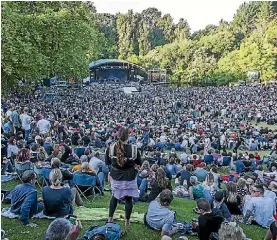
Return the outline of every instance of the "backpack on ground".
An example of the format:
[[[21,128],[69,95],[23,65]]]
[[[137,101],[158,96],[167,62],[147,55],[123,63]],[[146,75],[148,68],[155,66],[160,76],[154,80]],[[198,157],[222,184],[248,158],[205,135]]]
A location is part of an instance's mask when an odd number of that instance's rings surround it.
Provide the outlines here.
[[[88,240],[92,240],[97,236],[101,236],[106,240],[120,240],[121,234],[121,229],[120,225],[113,223],[106,223],[106,225],[102,226],[94,226],[90,227],[90,229],[86,231],[85,235],[84,235],[83,239]]]

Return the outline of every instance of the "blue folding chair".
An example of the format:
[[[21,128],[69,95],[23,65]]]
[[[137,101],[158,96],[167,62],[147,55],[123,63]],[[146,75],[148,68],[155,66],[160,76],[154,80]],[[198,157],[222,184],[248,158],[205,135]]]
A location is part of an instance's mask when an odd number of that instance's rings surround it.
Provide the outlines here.
[[[37,167],[35,164],[34,167],[34,171],[37,175],[39,181],[41,178],[42,182],[42,187],[39,182],[38,180],[37,182],[41,190],[44,185],[49,186],[50,184],[49,176],[51,171],[51,169],[49,168],[41,167]]]
[[[22,183],[22,179],[21,178],[24,172],[28,170],[33,170],[33,164],[30,162],[29,161],[27,162],[22,163],[22,162],[15,161],[15,169],[17,176],[20,180]]]
[[[175,147],[175,144],[171,143],[167,143],[166,148],[167,146],[167,150],[170,150]]]
[[[225,156],[224,155],[223,160],[222,166],[229,166],[231,162],[231,157],[227,156]]]
[[[83,155],[84,155],[86,148],[84,147],[76,147],[74,151],[75,153],[79,158]]]
[[[95,190],[96,188],[98,192],[101,193],[101,190],[96,186],[96,182],[97,176],[93,175],[86,174],[78,172],[75,172],[73,176],[73,181],[74,185],[79,192],[85,199],[89,201],[85,193],[89,191],[92,191],[93,198],[92,202],[96,197],[96,194]],[[87,188],[83,191],[79,188]]]
[[[184,149],[180,143],[176,143],[175,146],[175,150],[178,151],[183,151]]]

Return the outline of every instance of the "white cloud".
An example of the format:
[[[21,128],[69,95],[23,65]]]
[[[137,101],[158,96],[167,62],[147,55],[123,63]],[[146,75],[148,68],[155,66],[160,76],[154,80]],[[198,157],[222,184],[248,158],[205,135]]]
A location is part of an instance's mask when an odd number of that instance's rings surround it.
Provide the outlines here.
[[[103,13],[110,13],[114,14],[118,12],[125,13],[130,9],[133,9],[134,12],[140,12],[145,9],[149,7],[155,7],[160,10],[164,14],[168,13],[174,18],[174,22],[178,22],[179,18],[186,18],[193,32],[194,31],[202,29],[207,25],[210,24],[217,24],[222,19],[227,21],[231,21],[238,8],[244,1],[240,0],[172,0],[94,0],[94,3],[98,12]]]

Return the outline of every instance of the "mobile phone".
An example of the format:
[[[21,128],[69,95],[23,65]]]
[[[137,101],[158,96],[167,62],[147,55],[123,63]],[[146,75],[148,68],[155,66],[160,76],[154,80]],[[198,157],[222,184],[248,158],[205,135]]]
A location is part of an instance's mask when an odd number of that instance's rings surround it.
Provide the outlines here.
[[[68,218],[69,222],[74,225],[76,222],[77,217],[74,215],[69,215]]]

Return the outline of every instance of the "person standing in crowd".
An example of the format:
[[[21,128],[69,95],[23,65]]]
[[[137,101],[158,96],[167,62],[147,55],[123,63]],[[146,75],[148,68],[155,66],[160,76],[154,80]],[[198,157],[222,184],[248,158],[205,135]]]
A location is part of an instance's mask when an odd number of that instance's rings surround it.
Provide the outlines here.
[[[109,213],[109,217],[108,222],[113,222],[113,216],[117,206],[119,200],[124,199],[125,203],[125,218],[126,216],[125,225],[127,228],[130,224],[130,219],[133,206],[133,198],[138,198],[139,196],[136,177],[137,175],[137,170],[135,169],[135,165],[141,165],[141,159],[140,154],[137,150],[135,145],[131,145],[127,143],[128,139],[128,129],[122,127],[119,131],[117,136],[118,140],[114,143],[106,150],[106,154],[105,159],[107,165],[111,165],[110,178],[111,185],[112,191],[112,196],[110,202]]]
[[[32,117],[28,115],[28,108],[26,107],[25,106],[23,112],[20,116],[21,124],[22,124],[22,128],[24,131],[24,137],[26,141],[28,141],[31,130],[31,125]]]

